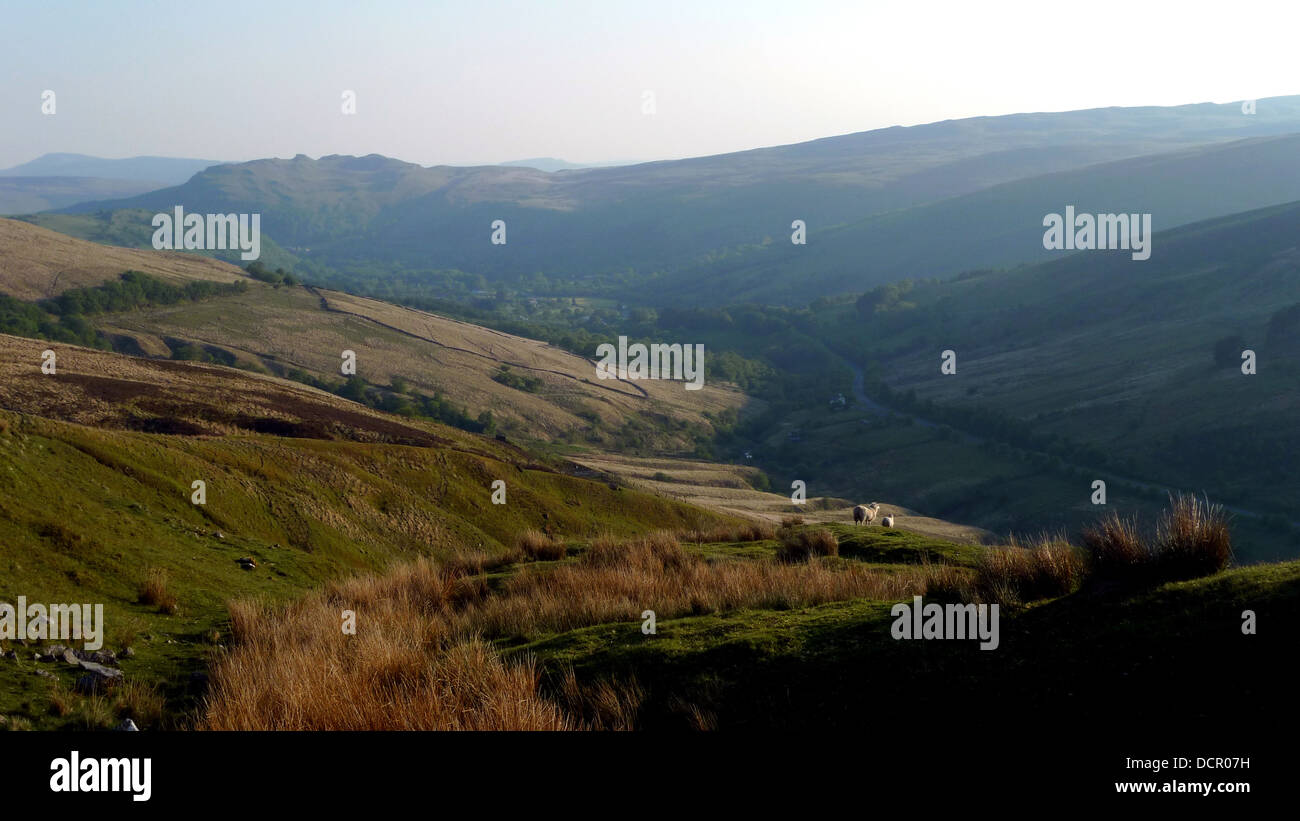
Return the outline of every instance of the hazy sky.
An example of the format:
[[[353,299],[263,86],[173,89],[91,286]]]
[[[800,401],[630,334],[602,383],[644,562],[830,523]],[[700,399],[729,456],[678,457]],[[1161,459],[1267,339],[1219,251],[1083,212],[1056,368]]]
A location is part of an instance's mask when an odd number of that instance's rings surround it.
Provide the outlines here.
[[[545,156],[584,162],[705,155],[884,127],[987,114],[1236,100],[1300,93],[1300,14],[1289,0],[1214,2],[915,2],[718,1],[388,2],[384,0],[220,2],[0,2],[0,168],[55,150],[118,157],[150,154],[236,161],[271,156],[380,153],[423,164],[473,164]],[[357,93],[357,114],[339,112],[344,89]],[[56,114],[41,114],[41,93],[56,92]],[[642,113],[645,91],[654,92],[655,114]]]

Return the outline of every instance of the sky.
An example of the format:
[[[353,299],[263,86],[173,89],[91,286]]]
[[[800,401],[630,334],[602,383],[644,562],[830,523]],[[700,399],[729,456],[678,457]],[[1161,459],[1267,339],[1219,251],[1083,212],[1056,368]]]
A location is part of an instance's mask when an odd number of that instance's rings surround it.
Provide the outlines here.
[[[0,168],[52,151],[115,157],[159,155],[239,162],[255,158],[377,153],[423,164],[471,165],[539,157],[591,163],[700,156],[873,129],[973,116],[1114,106],[1226,102],[1300,93],[1300,4],[1277,0],[1220,2],[958,2],[774,0],[447,2],[261,0],[257,2],[0,2]],[[355,92],[355,115],[342,113],[344,91]],[[54,91],[54,114],[42,114],[42,94]]]

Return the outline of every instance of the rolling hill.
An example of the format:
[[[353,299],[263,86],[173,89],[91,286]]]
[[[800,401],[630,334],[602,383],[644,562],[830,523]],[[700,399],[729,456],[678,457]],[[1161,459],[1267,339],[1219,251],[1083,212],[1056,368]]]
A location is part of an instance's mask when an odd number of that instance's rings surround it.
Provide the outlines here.
[[[244,271],[232,265],[202,256],[183,252],[148,251],[99,245],[20,221],[0,219],[0,292],[24,300],[44,299],[56,296],[70,289],[97,285],[116,278],[125,270],[137,270],[173,283],[180,283],[199,280],[221,282],[245,281],[249,279]]]
[[[648,297],[642,290],[653,274],[707,264],[725,264],[747,247],[788,242],[791,220],[802,219],[814,231],[968,194],[1003,183],[1110,162],[1255,137],[1300,132],[1300,97],[1259,100],[1257,115],[1242,115],[1239,105],[1202,105],[1009,115],[885,129],[718,156],[551,173],[528,168],[420,166],[379,156],[270,159],[205,169],[184,184],[131,198],[85,203],[68,210],[83,213],[137,208],[154,213],[181,204],[192,212],[261,212],[263,232],[301,260],[300,268],[318,282],[351,287],[374,266],[455,268],[503,281],[538,272],[597,285],[612,275],[626,276],[626,290],[652,302],[673,296],[657,286]],[[499,218],[509,226],[505,245],[491,243],[490,224]],[[723,282],[710,296],[715,300],[746,298]]]
[[[627,488],[574,475],[588,471],[444,425],[380,413],[326,393],[275,378],[197,363],[159,362],[0,334],[0,601],[93,601],[105,604],[105,650],[134,650],[122,663],[139,704],[159,704],[158,713],[134,713],[146,728],[176,727],[203,691],[203,671],[229,627],[226,605],[231,596],[283,601],[360,570],[381,570],[394,561],[459,556],[489,563],[513,550],[517,536],[528,529],[574,535],[629,534],[655,528],[713,528],[737,520]],[[68,667],[37,677],[30,650],[20,658],[6,647],[0,662],[0,716],[21,716],[42,726],[95,726],[93,717],[58,706],[72,699]],[[139,591],[149,578],[166,578],[168,600],[146,599]],[[58,353],[56,374],[40,372],[40,351],[50,346]],[[493,480],[506,482],[506,505],[492,504]],[[202,505],[191,499],[195,480],[207,483]]]
[[[0,220],[0,292],[24,300],[46,299],[75,287],[103,285],[127,270],[141,271],[168,282],[211,281],[248,283],[243,292],[165,305],[136,305],[131,310],[94,314],[89,321],[117,351],[149,357],[193,356],[270,373],[341,383],[343,350],[357,354],[357,374],[370,386],[380,386],[394,408],[438,397],[466,410],[472,419],[488,412],[503,432],[541,442],[569,441],[654,452],[691,452],[698,438],[709,436],[717,420],[731,413],[760,410],[762,404],[725,385],[706,383],[702,390],[685,390],[681,382],[599,380],[592,361],[547,344],[425,312],[323,289],[274,286],[253,280],[239,268],[194,254],[108,248],[16,221]]]
[[[1294,518],[1300,475],[1287,455],[1300,446],[1292,420],[1300,395],[1300,250],[1300,202],[1189,225],[1155,234],[1152,259],[1134,262],[1126,252],[1080,252],[1043,264],[917,284],[881,302],[873,298],[864,313],[848,309],[828,332],[872,370],[882,402],[966,430],[991,431],[1072,461],[1201,492],[1228,503],[1275,514],[1284,539]],[[957,353],[957,374],[941,375],[938,358],[944,349]],[[1242,373],[1242,353],[1249,348],[1257,357],[1257,373]],[[1017,420],[1011,427],[992,420]]]
[[[806,247],[780,242],[669,276],[663,291],[680,304],[694,304],[718,292],[744,294],[746,298],[764,302],[804,303],[810,296],[848,293],[907,278],[945,277],[965,271],[1041,261],[1063,253],[1043,248],[1043,216],[1074,206],[1077,213],[1151,213],[1154,231],[1300,199],[1300,135],[1248,139],[1117,161],[1005,183],[951,199],[868,218],[854,223],[810,232]]]

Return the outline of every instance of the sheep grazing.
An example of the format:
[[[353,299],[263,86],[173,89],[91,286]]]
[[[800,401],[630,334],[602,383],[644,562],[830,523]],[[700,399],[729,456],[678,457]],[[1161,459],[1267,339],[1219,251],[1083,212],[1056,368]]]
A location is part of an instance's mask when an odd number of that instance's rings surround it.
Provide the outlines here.
[[[853,516],[855,524],[869,523],[873,521],[879,508],[879,504],[873,502],[870,506],[864,505],[858,505],[853,508]]]
[[[888,528],[892,528],[894,525],[894,516],[884,516],[881,523],[883,527]]]

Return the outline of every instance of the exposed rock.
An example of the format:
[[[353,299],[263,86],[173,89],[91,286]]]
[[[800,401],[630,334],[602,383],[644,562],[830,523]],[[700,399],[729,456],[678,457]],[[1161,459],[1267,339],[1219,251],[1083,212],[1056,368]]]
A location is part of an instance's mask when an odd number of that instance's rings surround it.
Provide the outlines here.
[[[79,665],[87,672],[78,678],[76,685],[78,691],[87,694],[97,694],[105,692],[120,683],[124,677],[122,671],[93,662],[81,660]]]
[[[56,678],[56,676],[48,671],[43,669],[38,669],[34,671],[36,675],[49,678]]]
[[[111,666],[116,666],[117,662],[116,654],[111,651],[101,649],[92,652],[84,651],[74,651],[74,659],[71,663],[78,663],[83,660]]]
[[[132,719],[127,718],[114,729],[117,731],[139,731],[138,727],[135,724]]]
[[[75,665],[79,664],[80,659],[76,651],[65,649],[59,656],[61,660],[69,664]]]
[[[125,647],[120,655],[124,658],[134,658],[136,654],[132,647]]]
[[[255,569],[257,565],[253,558],[249,557],[245,557],[236,560],[241,567],[246,570],[250,570]]]

